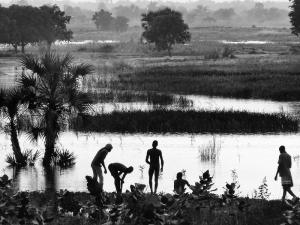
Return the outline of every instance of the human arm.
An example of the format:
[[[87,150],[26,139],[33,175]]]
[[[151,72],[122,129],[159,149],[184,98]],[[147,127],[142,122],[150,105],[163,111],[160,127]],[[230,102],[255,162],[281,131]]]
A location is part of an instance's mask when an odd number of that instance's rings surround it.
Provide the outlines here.
[[[106,175],[107,171],[104,160],[101,162],[101,163],[104,169],[104,172]]]
[[[276,181],[278,177],[279,172],[281,163],[281,157],[279,157],[277,170],[276,173],[274,180]]]
[[[149,158],[150,156],[149,151],[147,151],[146,160],[145,160],[147,164],[150,164]]]
[[[121,182],[124,183],[124,180],[127,174],[128,173],[124,172],[122,178],[121,177]],[[121,174],[120,173],[120,175],[121,175]]]
[[[161,172],[163,172],[164,162],[161,151],[160,153],[160,157],[161,165]]]

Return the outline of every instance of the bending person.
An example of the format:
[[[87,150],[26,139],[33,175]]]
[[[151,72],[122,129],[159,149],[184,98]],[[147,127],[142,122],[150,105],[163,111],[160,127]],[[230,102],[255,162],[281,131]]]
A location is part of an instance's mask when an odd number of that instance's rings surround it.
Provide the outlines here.
[[[132,166],[128,167],[120,163],[113,163],[109,164],[108,168],[110,172],[114,179],[114,182],[116,190],[117,193],[120,194],[122,193],[122,189],[124,181],[125,178],[127,174],[132,172],[133,171],[133,167]],[[121,177],[122,174],[122,179]]]
[[[286,201],[285,200],[286,195],[287,191],[293,198],[294,203],[300,199],[292,192],[291,188],[293,185],[292,175],[291,174],[290,169],[292,165],[291,158],[291,156],[286,152],[285,147],[286,146],[280,146],[279,148],[280,154],[278,162],[278,166],[277,171],[275,177],[275,182],[277,179],[279,173],[280,176],[283,189],[282,202]]]
[[[103,166],[105,175],[107,172],[107,170],[104,161],[107,155],[112,149],[113,148],[111,144],[107,144],[106,146],[99,150],[92,161],[91,165],[93,172],[93,178],[96,182],[98,177],[99,177],[99,182],[101,189],[102,191],[103,189],[103,175],[101,166]]]
[[[161,165],[161,172],[163,172],[164,161],[163,159],[161,150],[157,149],[158,143],[155,139],[152,144],[152,149],[149,149],[147,152],[146,159],[146,163],[148,163],[150,165],[148,173],[149,173],[149,182],[151,193],[153,193],[152,181],[153,175],[154,173],[155,179],[155,186],[154,193],[158,192],[157,191],[158,183],[159,172],[160,168],[159,158],[160,159]],[[149,159],[150,157],[150,161]]]

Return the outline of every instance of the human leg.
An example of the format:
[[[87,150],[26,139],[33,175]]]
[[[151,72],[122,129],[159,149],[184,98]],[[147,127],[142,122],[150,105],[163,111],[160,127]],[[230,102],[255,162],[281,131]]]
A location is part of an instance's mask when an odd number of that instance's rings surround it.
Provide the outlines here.
[[[297,198],[297,196],[292,192],[291,187],[289,187],[285,190],[294,198]]]
[[[153,175],[154,173],[154,169],[151,167],[150,167],[148,172],[149,178],[149,184],[151,192],[152,193],[153,193],[152,180]]]
[[[283,186],[283,190],[282,201],[283,203],[285,201],[286,193],[287,192],[286,187]]]
[[[97,181],[97,176],[98,178],[96,167],[95,165],[91,165],[93,173],[93,179]]]
[[[97,168],[97,173],[99,178],[99,182],[101,189],[102,190],[103,190],[103,186],[104,180],[102,170],[100,166],[98,167]]]
[[[121,180],[119,176],[114,176],[116,190],[118,194],[121,194],[122,190],[121,189]]]
[[[159,171],[159,167],[155,168],[155,173],[154,171],[155,179],[155,189],[154,193],[156,193],[157,192],[158,184]]]

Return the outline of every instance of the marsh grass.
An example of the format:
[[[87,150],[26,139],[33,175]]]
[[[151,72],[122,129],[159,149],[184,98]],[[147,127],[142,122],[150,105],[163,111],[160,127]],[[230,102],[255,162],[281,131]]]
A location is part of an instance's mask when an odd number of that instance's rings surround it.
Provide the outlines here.
[[[98,83],[99,87],[109,86],[113,90],[153,91],[178,94],[192,94],[214,96],[241,98],[247,99],[251,98],[256,99],[268,99],[282,101],[300,101],[300,81],[299,70],[292,66],[288,68],[282,64],[272,64],[262,65],[254,62],[248,64],[229,67],[222,67],[215,66],[211,69],[210,66],[169,66],[148,68],[139,70],[133,73],[119,75],[118,79],[113,79],[106,84],[102,83]]]
[[[109,90],[105,91],[91,91],[87,93],[89,97],[93,103],[119,103],[142,102],[146,102],[150,105],[157,106],[174,106],[180,108],[189,108],[193,106],[193,101],[188,99],[183,96],[175,96],[170,94],[166,94],[153,92],[144,92],[122,91],[116,91]]]
[[[226,111],[215,111],[173,110],[175,111],[160,109],[152,111],[115,111],[109,114],[87,115],[83,115],[70,121],[70,128],[78,131],[89,132],[109,132],[132,133],[218,133],[258,133],[281,132],[296,132],[298,129],[298,121],[283,114],[264,114],[244,112]]]
[[[198,150],[201,161],[209,161],[214,162],[217,160],[219,152],[221,148],[221,143],[218,141],[217,141],[215,136],[213,136],[212,141],[211,139],[208,143],[201,146],[200,146],[199,150]]]

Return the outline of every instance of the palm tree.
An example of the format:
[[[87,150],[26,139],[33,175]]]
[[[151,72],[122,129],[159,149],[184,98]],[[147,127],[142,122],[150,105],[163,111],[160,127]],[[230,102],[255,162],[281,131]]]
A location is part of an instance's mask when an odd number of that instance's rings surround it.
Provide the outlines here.
[[[31,55],[24,55],[21,59],[21,65],[29,72],[24,72],[21,77],[20,83],[29,103],[29,107],[35,119],[32,122],[32,128],[31,130],[34,138],[38,138],[39,136],[43,136],[45,141],[45,152],[43,160],[43,166],[49,166],[55,149],[55,145],[58,138],[59,133],[62,129],[64,123],[68,117],[84,111],[89,107],[89,99],[86,94],[79,91],[78,82],[79,78],[92,73],[93,69],[91,65],[86,64],[72,65],[73,59],[69,54],[61,56],[52,52],[48,52],[39,57]]]
[[[9,129],[11,140],[12,148],[17,165],[21,166],[26,165],[26,160],[21,151],[18,138],[18,131],[17,126],[18,124],[19,110],[22,103],[22,98],[23,100],[22,94],[20,90],[16,88],[12,88],[14,89],[1,89],[0,92],[0,108],[2,115],[8,119],[9,121]]]

